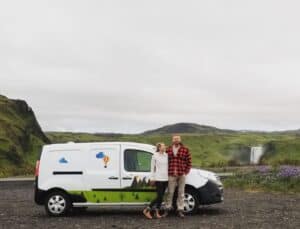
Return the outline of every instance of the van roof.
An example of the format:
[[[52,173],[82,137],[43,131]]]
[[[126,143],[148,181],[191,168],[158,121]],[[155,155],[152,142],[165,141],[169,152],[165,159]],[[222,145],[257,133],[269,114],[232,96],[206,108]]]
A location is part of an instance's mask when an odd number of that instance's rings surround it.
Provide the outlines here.
[[[148,144],[133,142],[93,142],[79,143],[70,142],[66,143],[52,144],[44,145],[44,149],[61,148],[69,148],[70,146],[74,147],[83,147],[97,145],[132,145],[149,148],[153,148],[155,146]]]

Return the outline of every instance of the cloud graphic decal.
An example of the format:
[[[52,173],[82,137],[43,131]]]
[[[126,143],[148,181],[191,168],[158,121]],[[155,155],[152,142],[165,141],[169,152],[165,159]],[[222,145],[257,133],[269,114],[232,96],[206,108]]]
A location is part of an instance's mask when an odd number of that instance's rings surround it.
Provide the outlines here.
[[[104,152],[100,152],[96,154],[96,158],[98,159],[102,159],[104,163],[104,168],[107,168],[108,163],[110,160],[110,159],[107,155],[106,156]]]
[[[64,164],[69,162],[67,161],[64,157],[60,159],[59,162],[60,163]]]
[[[99,159],[103,159],[105,156],[103,152],[98,152],[100,153],[96,154],[96,158]]]

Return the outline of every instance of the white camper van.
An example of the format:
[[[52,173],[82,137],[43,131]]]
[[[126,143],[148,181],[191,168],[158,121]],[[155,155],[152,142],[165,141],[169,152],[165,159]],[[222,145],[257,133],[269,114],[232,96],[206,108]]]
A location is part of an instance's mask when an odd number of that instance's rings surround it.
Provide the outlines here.
[[[52,216],[60,216],[65,214],[73,208],[84,209],[90,206],[135,205],[144,205],[149,203],[156,195],[155,190],[150,184],[149,180],[151,159],[152,155],[155,151],[155,147],[151,145],[127,142],[104,142],[100,143],[72,143],[47,145],[43,147],[40,159],[37,163],[36,169],[35,202],[40,205],[45,205],[46,212]],[[195,212],[200,205],[204,205],[218,203],[223,201],[223,186],[218,176],[212,172],[196,169],[192,169],[190,173],[186,178],[185,207],[185,212],[190,213]]]

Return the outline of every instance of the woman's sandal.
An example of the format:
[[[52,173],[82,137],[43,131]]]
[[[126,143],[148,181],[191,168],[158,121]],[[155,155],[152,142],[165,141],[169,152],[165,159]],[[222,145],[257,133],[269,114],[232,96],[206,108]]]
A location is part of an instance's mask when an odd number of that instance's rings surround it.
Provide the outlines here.
[[[155,212],[155,216],[157,219],[161,219],[162,217],[160,214],[158,209],[156,209]]]
[[[153,219],[153,217],[152,216],[149,208],[145,208],[143,211],[143,213],[147,219]]]

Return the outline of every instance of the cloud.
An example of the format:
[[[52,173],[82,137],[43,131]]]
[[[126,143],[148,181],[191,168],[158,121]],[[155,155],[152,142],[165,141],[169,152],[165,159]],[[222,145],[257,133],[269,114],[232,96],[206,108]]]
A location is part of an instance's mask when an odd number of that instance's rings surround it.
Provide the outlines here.
[[[300,45],[300,31],[295,29],[300,18],[298,12],[299,4],[296,0],[285,4],[280,1],[211,1],[207,2],[191,1],[126,1],[87,1],[32,1],[8,1],[0,3],[0,93],[15,98],[26,99],[34,109],[44,130],[68,130],[102,132],[139,132],[162,125],[181,121],[202,123],[225,128],[271,130],[299,128],[300,104],[299,79]]]

